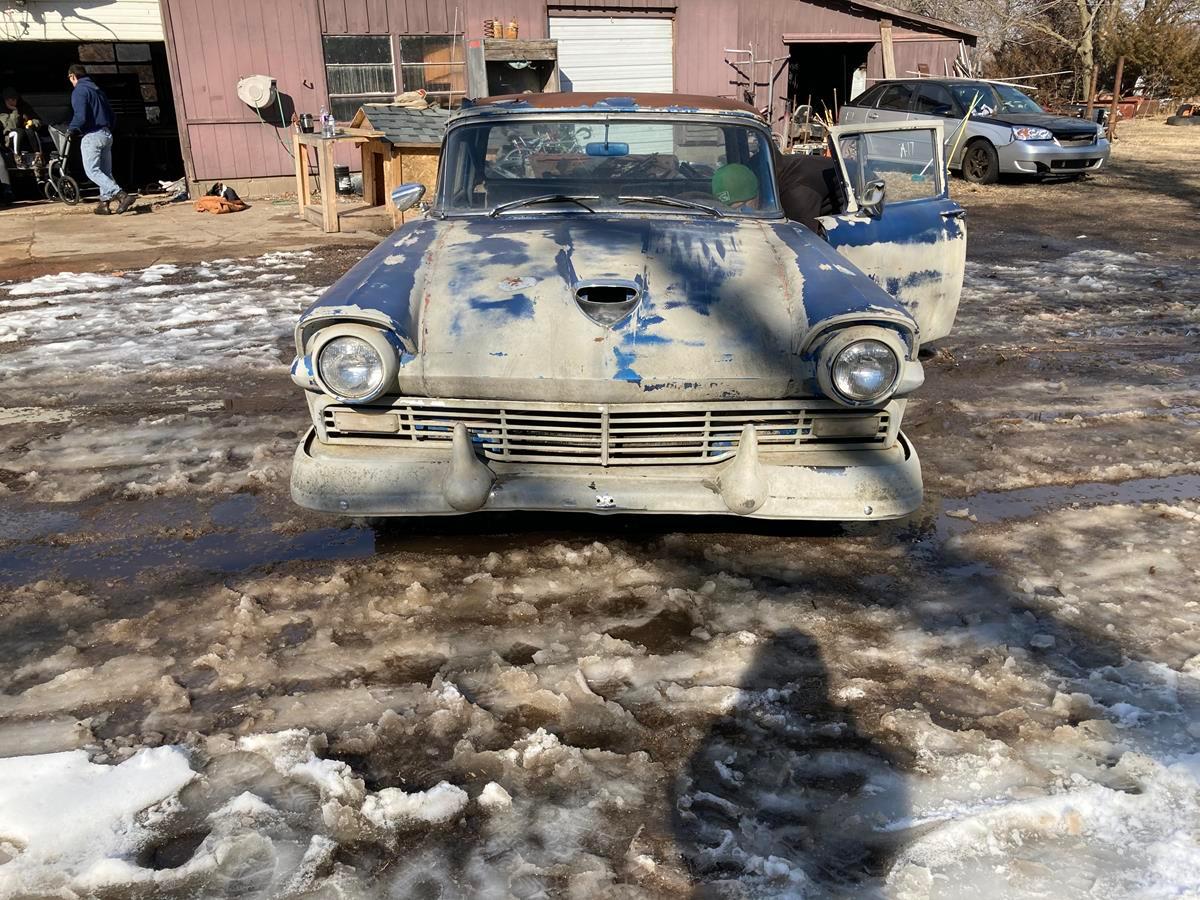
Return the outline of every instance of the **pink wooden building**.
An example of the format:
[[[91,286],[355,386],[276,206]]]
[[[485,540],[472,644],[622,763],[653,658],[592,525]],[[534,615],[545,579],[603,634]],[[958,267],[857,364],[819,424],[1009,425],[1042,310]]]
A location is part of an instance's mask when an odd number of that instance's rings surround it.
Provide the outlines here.
[[[819,109],[845,100],[884,76],[948,72],[962,45],[974,46],[976,34],[968,29],[863,0],[514,0],[462,0],[160,0],[182,151],[188,176],[195,181],[278,178],[293,171],[285,125],[292,111],[316,113],[328,105],[341,120],[348,120],[361,102],[381,102],[401,90],[422,87],[450,106],[465,96],[465,42],[481,37],[485,18],[517,22],[520,38],[555,38],[564,89],[612,91],[674,91],[749,99],[781,126],[791,104],[810,101]],[[253,73],[275,77],[284,109],[257,111],[237,99],[237,80]]]

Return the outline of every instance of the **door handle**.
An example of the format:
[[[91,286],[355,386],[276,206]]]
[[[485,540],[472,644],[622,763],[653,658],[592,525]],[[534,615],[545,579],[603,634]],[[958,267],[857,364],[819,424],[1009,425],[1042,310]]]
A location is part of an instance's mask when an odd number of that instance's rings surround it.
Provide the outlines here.
[[[944,211],[939,214],[945,219],[960,218],[964,218],[966,214],[966,210],[961,208],[957,209]]]
[[[873,112],[867,114],[865,118],[874,120],[879,118],[879,114]]]

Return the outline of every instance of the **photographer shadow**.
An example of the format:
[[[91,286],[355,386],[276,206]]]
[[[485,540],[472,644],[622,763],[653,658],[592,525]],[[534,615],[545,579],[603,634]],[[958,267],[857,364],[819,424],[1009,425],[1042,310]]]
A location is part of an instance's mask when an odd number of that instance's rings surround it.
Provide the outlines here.
[[[896,755],[861,730],[852,712],[831,698],[828,671],[817,642],[803,631],[794,629],[777,633],[760,650],[741,684],[736,708],[714,721],[672,787],[670,808],[675,839],[699,897],[737,894],[747,875],[759,876],[781,894],[861,896],[887,872],[898,838],[886,827],[907,815],[908,802],[901,762]]]

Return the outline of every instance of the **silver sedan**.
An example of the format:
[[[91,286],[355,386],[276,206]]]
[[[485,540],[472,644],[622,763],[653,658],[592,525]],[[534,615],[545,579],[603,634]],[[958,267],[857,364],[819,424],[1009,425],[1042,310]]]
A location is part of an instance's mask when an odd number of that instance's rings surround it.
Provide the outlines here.
[[[840,122],[846,124],[931,119],[943,121],[951,170],[959,171],[966,180],[978,183],[994,183],[1002,173],[1033,175],[1077,176],[1099,170],[1109,157],[1110,147],[1097,124],[1073,117],[1051,115],[1013,85],[978,80],[925,78],[879,82],[841,109]],[[970,109],[971,114],[963,132],[962,123]]]

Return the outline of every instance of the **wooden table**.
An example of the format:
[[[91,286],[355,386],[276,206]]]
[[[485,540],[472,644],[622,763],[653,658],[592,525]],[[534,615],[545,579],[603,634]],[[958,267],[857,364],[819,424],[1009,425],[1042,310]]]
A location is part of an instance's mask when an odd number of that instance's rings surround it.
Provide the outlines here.
[[[327,233],[335,233],[341,231],[340,215],[364,208],[363,205],[339,209],[334,174],[334,146],[340,142],[364,143],[371,138],[360,133],[356,134],[342,132],[329,139],[317,133],[305,133],[296,131],[293,135],[297,198],[300,215]],[[320,193],[320,205],[315,204],[310,196],[308,179],[309,147],[314,148],[316,152]]]

